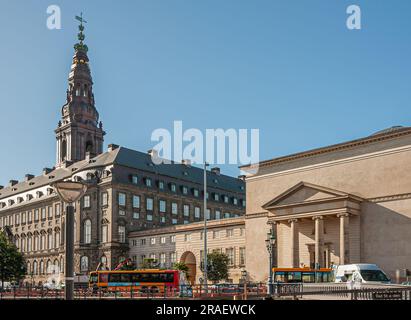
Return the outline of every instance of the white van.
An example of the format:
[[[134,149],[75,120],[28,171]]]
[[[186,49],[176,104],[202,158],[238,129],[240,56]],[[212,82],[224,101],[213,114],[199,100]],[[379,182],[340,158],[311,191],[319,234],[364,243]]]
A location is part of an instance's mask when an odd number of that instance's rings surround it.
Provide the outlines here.
[[[340,265],[335,267],[335,282],[337,283],[353,281],[357,282],[366,283],[391,283],[391,281],[387,275],[385,274],[383,270],[379,268],[376,264],[350,264],[348,265]]]

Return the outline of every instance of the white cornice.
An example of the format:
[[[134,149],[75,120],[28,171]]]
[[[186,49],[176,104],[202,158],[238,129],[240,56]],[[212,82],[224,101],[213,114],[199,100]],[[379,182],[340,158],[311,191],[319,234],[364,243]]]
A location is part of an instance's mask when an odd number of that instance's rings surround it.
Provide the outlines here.
[[[286,175],[323,168],[357,161],[390,155],[403,152],[411,151],[411,145],[395,148],[389,149],[358,156],[350,157],[342,159],[325,162],[313,165],[304,166],[283,171],[254,176],[246,177],[246,182],[256,180],[263,179],[269,177],[273,177]]]

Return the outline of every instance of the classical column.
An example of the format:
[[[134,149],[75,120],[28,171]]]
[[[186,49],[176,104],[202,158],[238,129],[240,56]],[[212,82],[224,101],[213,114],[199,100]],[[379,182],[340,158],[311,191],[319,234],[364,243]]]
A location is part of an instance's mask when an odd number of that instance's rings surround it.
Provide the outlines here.
[[[277,227],[277,223],[276,221],[272,221],[271,224],[272,233],[274,236],[276,240],[274,245],[272,249],[272,266],[274,267],[278,267],[278,244]]]
[[[348,229],[349,223],[349,217],[348,213],[343,213],[336,216],[340,218],[340,264],[348,264],[349,262],[349,227]]]
[[[292,267],[299,267],[299,249],[298,228],[298,220],[296,219],[291,219],[288,221],[290,224],[290,238],[291,242],[290,240],[291,247],[290,245],[291,255],[291,261]]]
[[[324,266],[323,257],[323,251],[324,239],[323,235],[324,231],[323,224],[323,217],[321,216],[316,216],[312,218],[315,222],[315,267],[322,267]]]

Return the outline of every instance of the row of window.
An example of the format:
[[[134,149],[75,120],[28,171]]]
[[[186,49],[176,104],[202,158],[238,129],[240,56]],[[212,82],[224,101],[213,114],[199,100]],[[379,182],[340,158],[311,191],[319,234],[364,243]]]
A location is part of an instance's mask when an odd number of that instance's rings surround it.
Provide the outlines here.
[[[171,235],[169,236],[165,236],[145,238],[138,239],[138,240],[134,239],[130,242],[132,246],[144,246],[148,243],[151,245],[172,243],[170,244],[176,243],[176,235]],[[229,238],[233,237],[236,229],[234,228],[230,228],[228,229],[209,231],[206,236],[210,236],[210,233],[212,233],[212,238],[214,239],[226,237]],[[184,233],[184,241],[187,242],[193,240],[193,233]],[[244,236],[245,228],[238,228],[238,236]],[[199,232],[200,240],[202,240],[205,232]]]
[[[25,237],[20,236],[15,238],[15,243],[16,247],[20,249],[21,252],[29,252],[34,251],[54,249],[59,248],[61,244],[60,239],[60,231],[52,232],[46,234],[44,233],[40,235],[28,235]]]
[[[7,206],[12,206],[16,203],[19,204],[25,201],[29,201],[34,198],[34,196],[31,194],[26,194],[26,199],[20,196],[15,199],[17,200],[10,199],[6,202],[4,201],[0,202],[0,208],[4,208]],[[44,196],[44,192],[40,191],[36,191],[35,194],[35,196],[38,199]],[[47,188],[46,192],[48,196],[54,193],[54,189],[52,188]],[[12,188],[12,191],[17,191],[17,188]],[[28,183],[31,185],[33,182]]]
[[[49,258],[45,263],[43,260],[36,261],[38,260],[31,261],[33,262],[28,261],[26,265],[26,273],[31,276],[32,275],[50,275],[55,274],[64,273],[64,260],[61,256],[60,259],[54,259],[53,263]],[[85,272],[89,271],[89,258],[86,256],[82,256],[80,259],[80,271]]]
[[[200,206],[194,206],[194,210],[195,211],[191,212],[191,206],[185,203],[182,207],[182,212],[183,216],[187,217],[193,213],[195,218],[201,218],[201,211],[202,211]],[[124,207],[126,207],[126,194],[119,191],[118,195],[119,215],[125,215],[126,213]],[[137,195],[132,195],[132,205],[133,209],[141,209],[141,197]],[[145,211],[154,211],[154,199],[150,197],[147,197],[145,203]],[[167,213],[167,200],[158,200],[158,211],[161,213]],[[179,213],[178,202],[171,202],[170,209],[172,215],[178,215]],[[215,212],[215,219],[221,219],[221,211],[217,209]],[[211,209],[207,209],[206,216],[207,214],[207,219],[211,219]],[[224,218],[230,218],[230,213],[229,212],[224,213]],[[138,215],[137,219],[140,217]]]
[[[211,252],[215,252],[224,253],[227,255],[228,259],[228,266],[245,266],[246,260],[246,254],[245,247],[239,247],[238,250],[238,255],[235,247],[231,247],[229,248],[224,248],[226,249],[219,248],[208,250],[209,254],[211,250]],[[204,250],[200,250],[200,260],[203,261],[204,259]]]
[[[245,247],[238,247],[238,254],[235,247],[229,247],[231,248],[220,249],[222,248],[214,249],[208,251],[224,253],[228,256],[228,265],[232,267],[235,266],[245,266],[246,260],[246,254]],[[154,259],[159,263],[161,268],[168,267],[172,267],[177,261],[177,256],[176,252],[170,252],[168,253],[165,252],[161,253],[150,253],[147,258]],[[133,254],[132,259],[136,264],[136,265],[143,264],[147,256],[143,254],[139,256]],[[200,252],[201,262],[203,259],[203,249]]]
[[[203,191],[201,191],[197,188],[190,188],[182,184],[178,189],[177,184],[171,182],[167,184],[161,180],[157,180],[156,183],[157,188],[162,191],[169,191],[176,194],[179,188],[181,194],[188,196],[193,196],[197,198],[203,194]],[[215,201],[222,201],[227,204],[240,205],[245,206],[245,199],[239,199],[235,197],[229,197],[228,195],[224,195],[214,192],[212,194],[212,199]],[[148,177],[143,177],[142,179],[144,186],[149,187],[147,188],[152,188],[154,185],[153,179]],[[135,175],[130,176],[131,183],[135,185],[139,185],[140,181],[139,176]],[[218,183],[217,178],[213,182]],[[209,194],[207,191],[207,199],[209,198]],[[241,187],[240,190],[244,190],[244,187]]]
[[[4,216],[0,221],[0,227],[10,226],[10,227],[28,223],[36,222],[40,220],[44,220],[49,219],[49,220],[60,217],[61,213],[61,208],[60,203],[54,204],[54,213],[53,210],[53,206],[48,206],[37,209],[32,210],[25,212],[17,213],[13,215]]]

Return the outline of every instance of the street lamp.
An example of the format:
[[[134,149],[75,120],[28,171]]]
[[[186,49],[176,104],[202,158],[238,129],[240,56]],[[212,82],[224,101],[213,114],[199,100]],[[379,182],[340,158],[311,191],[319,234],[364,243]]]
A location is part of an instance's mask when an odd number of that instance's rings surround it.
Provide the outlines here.
[[[52,185],[61,200],[66,203],[66,214],[65,237],[65,286],[65,300],[73,300],[74,280],[74,208],[73,203],[80,199],[83,196],[87,189],[87,185],[79,182],[67,181],[59,181]]]
[[[244,268],[241,272],[241,276],[243,281],[244,291],[244,300],[247,300],[247,272]]]
[[[204,236],[204,264],[203,268],[204,282],[204,286],[205,294],[209,293],[208,292],[207,283],[208,262],[207,259],[207,166],[210,165],[206,162],[204,162],[204,199],[203,197],[204,203],[204,232],[203,230]]]
[[[274,234],[270,231],[271,232],[267,233],[267,239],[265,240],[266,246],[269,256],[269,276],[267,284],[268,286],[268,295],[272,296],[271,295],[273,294],[272,281],[272,258],[273,250],[276,240]]]

